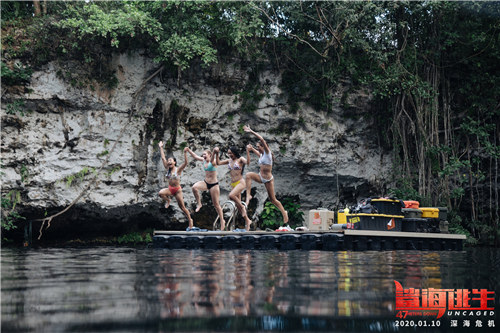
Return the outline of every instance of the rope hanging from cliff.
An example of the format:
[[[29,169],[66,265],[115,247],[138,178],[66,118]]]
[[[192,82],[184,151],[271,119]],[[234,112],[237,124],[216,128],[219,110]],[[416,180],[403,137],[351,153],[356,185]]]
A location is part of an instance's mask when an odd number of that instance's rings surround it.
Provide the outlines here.
[[[53,218],[57,217],[65,213],[73,206],[93,187],[99,185],[99,180],[98,178],[100,173],[108,163],[110,158],[128,126],[136,109],[137,98],[142,90],[146,87],[147,83],[160,73],[161,73],[164,68],[162,64],[154,73],[144,80],[144,81],[134,93],[132,96],[133,97],[132,104],[128,117],[128,121],[124,125],[120,131],[118,136],[106,157],[99,168],[95,173],[93,179],[89,183],[71,203],[65,208],[61,211],[57,213],[47,217],[39,219],[35,219],[34,221],[43,221],[40,228],[38,240],[40,240],[42,236],[44,227],[47,222],[46,230],[50,227],[50,223],[52,222]],[[59,107],[62,114],[61,106]]]

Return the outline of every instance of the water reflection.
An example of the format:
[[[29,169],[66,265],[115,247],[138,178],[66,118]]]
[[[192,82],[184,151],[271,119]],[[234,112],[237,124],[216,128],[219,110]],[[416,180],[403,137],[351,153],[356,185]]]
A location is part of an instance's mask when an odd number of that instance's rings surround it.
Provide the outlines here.
[[[380,331],[393,330],[395,289],[394,280],[401,282],[405,288],[482,288],[499,291],[500,250],[478,249],[460,252],[392,251],[375,252],[279,251],[223,250],[188,250],[109,248],[68,248],[30,250],[2,249],[2,328],[6,331],[112,331],[129,332],[146,329],[154,332],[176,330],[265,330],[286,331],[291,329],[319,331],[339,329],[350,331]]]

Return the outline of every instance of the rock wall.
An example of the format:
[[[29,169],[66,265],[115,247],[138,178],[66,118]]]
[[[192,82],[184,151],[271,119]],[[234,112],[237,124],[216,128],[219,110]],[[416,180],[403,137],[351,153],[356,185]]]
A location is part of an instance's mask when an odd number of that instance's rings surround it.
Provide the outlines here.
[[[346,92],[353,89],[348,82],[341,82],[334,93],[335,101],[347,96],[348,110],[336,104],[332,113],[319,112],[304,104],[291,114],[286,95],[280,88],[280,74],[271,68],[265,68],[259,72],[260,91],[264,96],[258,103],[256,112],[242,112],[241,107],[245,101],[241,94],[249,79],[250,69],[237,61],[216,64],[208,68],[192,68],[179,80],[165,71],[151,80],[138,96],[137,107],[133,108],[133,94],[158,67],[151,59],[136,53],[115,55],[112,60],[119,82],[116,88],[111,89],[100,86],[96,82],[80,84],[63,79],[59,73],[84,71],[79,63],[71,62],[52,62],[33,74],[30,85],[24,89],[17,87],[6,87],[2,94],[2,194],[13,190],[21,193],[20,212],[29,218],[38,218],[57,211],[71,203],[96,174],[99,184],[87,192],[74,208],[53,222],[54,229],[64,232],[75,230],[95,231],[132,229],[138,225],[157,228],[184,229],[188,223],[175,202],[170,209],[164,209],[157,195],[158,190],[166,185],[163,178],[164,171],[157,145],[160,139],[171,145],[170,151],[182,162],[182,148],[187,145],[200,154],[203,149],[219,146],[224,153],[229,145],[237,145],[243,150],[248,143],[256,144],[256,140],[242,131],[241,126],[246,123],[265,137],[275,155],[276,161],[273,171],[277,195],[299,195],[304,211],[321,206],[331,208],[354,202],[361,197],[383,194],[391,165],[390,156],[376,144],[372,122],[369,116],[371,94],[364,91]],[[194,207],[194,199],[189,186],[204,178],[201,164],[191,159],[182,179],[185,200],[188,207]],[[216,216],[208,196],[204,196],[205,206],[200,213],[192,215],[197,225],[208,227]],[[251,205],[251,214],[259,214],[267,195],[264,186],[254,184],[255,195]],[[219,167],[218,172],[221,189],[221,202],[227,200],[230,184],[227,168]],[[257,159],[254,155],[252,162],[244,171],[258,170]],[[11,108],[22,100],[17,112]],[[99,171],[106,157],[110,161]]]

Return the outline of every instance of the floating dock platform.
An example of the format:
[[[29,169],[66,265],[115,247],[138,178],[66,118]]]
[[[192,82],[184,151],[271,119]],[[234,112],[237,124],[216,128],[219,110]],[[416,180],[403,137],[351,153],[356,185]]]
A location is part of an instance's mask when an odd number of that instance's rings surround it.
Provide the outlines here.
[[[358,230],[345,229],[330,231],[300,231],[277,232],[255,231],[244,232],[216,231],[187,232],[183,231],[154,231],[153,246],[157,248],[182,249],[237,249],[268,250],[272,249],[281,250],[322,250],[329,251],[352,250],[358,251],[373,250],[421,250],[444,251],[461,251],[463,247],[463,242],[466,238],[465,235],[390,231]]]

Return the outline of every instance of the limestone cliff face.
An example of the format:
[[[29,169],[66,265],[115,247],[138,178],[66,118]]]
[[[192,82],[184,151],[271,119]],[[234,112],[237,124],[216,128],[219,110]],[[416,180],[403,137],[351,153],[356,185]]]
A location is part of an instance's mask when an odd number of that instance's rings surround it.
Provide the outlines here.
[[[362,91],[352,92],[348,95],[349,111],[338,105],[329,113],[319,112],[302,103],[296,113],[291,113],[286,94],[280,89],[280,74],[270,68],[259,72],[260,92],[264,97],[258,101],[257,111],[243,112],[240,108],[245,101],[241,94],[248,80],[249,70],[237,62],[192,69],[179,80],[163,73],[150,80],[138,96],[138,106],[133,110],[133,94],[158,66],[149,59],[137,53],[130,55],[116,55],[112,60],[119,83],[113,90],[94,84],[80,84],[63,79],[58,73],[81,71],[79,63],[50,63],[33,74],[30,86],[25,89],[6,89],[2,95],[2,192],[19,191],[22,199],[21,212],[30,218],[42,217],[66,206],[74,200],[94,176],[98,175],[99,183],[84,195],[77,205],[52,224],[93,228],[88,224],[106,224],[108,228],[123,228],[140,223],[158,228],[183,229],[186,225],[185,218],[174,202],[172,208],[164,209],[156,193],[165,185],[163,177],[166,171],[162,165],[157,145],[160,139],[170,145],[169,153],[173,153],[179,162],[183,161],[182,148],[187,145],[200,154],[203,149],[219,146],[224,153],[230,145],[239,146],[243,152],[248,143],[256,144],[256,140],[242,131],[241,126],[247,123],[267,140],[276,158],[274,169],[276,192],[282,195],[299,195],[303,210],[355,202],[358,198],[382,193],[390,170],[390,156],[377,146],[369,116],[370,94]],[[191,160],[182,177],[184,195],[188,208],[195,204],[190,186],[204,177],[200,162]],[[202,226],[211,225],[216,215],[207,196],[202,214],[194,214],[195,223]],[[253,214],[259,214],[267,195],[263,185],[254,184],[255,198],[251,205]],[[226,200],[230,189],[227,168],[218,167],[218,175],[221,186],[221,202]],[[339,85],[335,94],[338,100],[350,86],[348,82]],[[252,162],[244,171],[258,171],[257,158],[252,155]],[[108,161],[103,170],[98,170],[107,157]],[[19,107],[13,112],[12,104]]]

